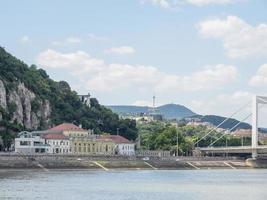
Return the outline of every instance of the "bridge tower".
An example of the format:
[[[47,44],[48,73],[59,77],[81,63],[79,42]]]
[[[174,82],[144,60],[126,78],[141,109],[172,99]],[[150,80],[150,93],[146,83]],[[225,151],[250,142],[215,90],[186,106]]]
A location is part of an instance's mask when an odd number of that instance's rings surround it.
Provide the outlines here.
[[[253,98],[252,103],[252,158],[256,158],[258,155],[257,149],[258,147],[258,128],[258,116],[259,104],[267,104],[267,96],[256,96],[256,94]]]

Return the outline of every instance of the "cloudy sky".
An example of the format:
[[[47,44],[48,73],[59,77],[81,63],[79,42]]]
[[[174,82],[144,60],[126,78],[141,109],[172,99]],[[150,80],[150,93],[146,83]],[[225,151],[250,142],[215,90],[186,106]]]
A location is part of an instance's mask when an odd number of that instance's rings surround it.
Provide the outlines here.
[[[168,103],[175,103],[184,105],[201,114],[218,114],[228,116],[236,109],[250,100],[253,94],[266,94],[267,74],[267,0],[261,0],[111,0],[107,1],[101,0],[96,1],[80,0],[75,1],[57,0],[35,1],[37,0],[9,1],[0,0],[0,19],[1,25],[0,38],[1,46],[28,64],[36,64],[41,68],[45,68],[52,79],[68,81],[73,89],[82,94],[89,92],[103,104],[108,105],[151,105],[153,93],[157,96],[157,105]],[[246,113],[236,117],[240,119],[246,116]],[[244,112],[250,112],[248,107]]]

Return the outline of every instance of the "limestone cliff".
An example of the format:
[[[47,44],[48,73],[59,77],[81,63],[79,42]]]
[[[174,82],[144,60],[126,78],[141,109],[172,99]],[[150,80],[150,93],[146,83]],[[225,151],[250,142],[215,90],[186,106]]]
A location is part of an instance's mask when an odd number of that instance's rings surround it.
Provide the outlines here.
[[[9,91],[6,90],[5,83],[3,80],[0,80],[0,105],[3,110],[10,115],[10,122],[15,122],[22,125],[27,129],[35,130],[39,127],[41,123],[45,126],[48,126],[50,122],[50,117],[51,111],[50,102],[47,100],[43,100],[37,99],[35,94],[26,87],[25,87],[24,83],[17,82],[15,88]],[[34,109],[32,107],[33,102],[37,102],[39,106]],[[0,116],[0,119],[2,119],[2,116]]]

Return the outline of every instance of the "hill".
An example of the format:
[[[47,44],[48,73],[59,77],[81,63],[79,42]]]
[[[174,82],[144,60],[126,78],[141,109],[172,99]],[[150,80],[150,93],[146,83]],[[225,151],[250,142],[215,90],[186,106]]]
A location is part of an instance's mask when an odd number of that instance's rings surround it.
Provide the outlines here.
[[[79,99],[76,92],[72,91],[68,83],[64,81],[57,82],[51,79],[43,69],[39,69],[34,65],[28,66],[24,63],[10,54],[0,47],[0,135],[4,142],[4,146],[9,146],[16,133],[22,130],[28,130],[45,129],[64,122],[68,122],[82,125],[86,129],[93,129],[95,133],[99,133],[106,132],[116,134],[117,128],[120,128],[121,135],[133,141],[137,136],[137,131],[135,121],[119,119],[119,116],[106,107],[99,104],[96,98],[91,98],[91,107],[84,105]]]
[[[176,119],[180,121],[181,122],[187,122],[191,120],[194,120],[202,122],[207,122],[215,126],[217,126],[226,119],[225,117],[214,115],[199,115],[195,113],[188,108],[184,106],[176,104],[167,104],[157,107],[156,109],[160,114],[164,115],[165,119],[169,120],[172,119]],[[152,107],[132,106],[108,106],[109,108],[120,115],[136,115],[140,113],[148,113],[151,108]],[[236,125],[239,121],[235,119],[231,118],[219,127],[226,129],[230,129]],[[243,122],[233,129],[233,131],[237,129],[250,129],[251,125],[247,123]]]
[[[202,122],[207,122],[215,126],[217,126],[223,122],[226,118],[226,117],[219,116],[215,115],[203,115],[205,116],[199,115],[194,116],[190,117],[190,120],[194,120],[192,119],[198,120]],[[230,129],[239,123],[241,121],[239,121],[235,119],[231,118],[229,119],[218,128],[221,128],[226,129]],[[251,129],[251,125],[247,123],[243,122],[236,127],[231,131],[235,131],[237,129]],[[185,119],[184,119],[185,121],[187,120]]]
[[[161,114],[167,119],[183,119],[181,118],[192,116],[197,114],[184,106],[176,104],[167,104],[162,106],[156,107],[156,110]],[[153,108],[146,106],[125,106],[121,105],[123,106],[106,106],[109,108],[114,112],[119,114],[122,115],[136,115],[140,113],[147,113]]]

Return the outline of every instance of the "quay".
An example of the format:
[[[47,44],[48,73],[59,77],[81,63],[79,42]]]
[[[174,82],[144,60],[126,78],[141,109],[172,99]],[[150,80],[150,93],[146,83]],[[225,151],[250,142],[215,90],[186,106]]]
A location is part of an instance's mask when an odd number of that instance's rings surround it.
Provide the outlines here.
[[[255,165],[255,161],[249,161],[241,158],[231,157],[153,157],[125,156],[91,155],[92,156],[84,155],[64,155],[44,154],[22,155],[15,153],[1,153],[0,158],[0,169],[63,169],[98,169],[107,171],[113,169],[131,169],[135,170],[146,169],[152,170],[171,169],[169,170],[190,169],[196,170],[203,169],[238,169],[260,167],[262,166],[267,167],[267,165]],[[267,160],[260,162],[267,163]]]

